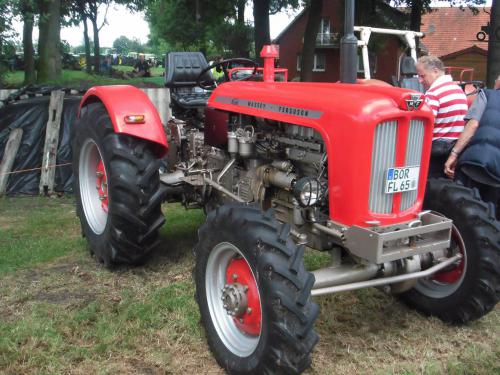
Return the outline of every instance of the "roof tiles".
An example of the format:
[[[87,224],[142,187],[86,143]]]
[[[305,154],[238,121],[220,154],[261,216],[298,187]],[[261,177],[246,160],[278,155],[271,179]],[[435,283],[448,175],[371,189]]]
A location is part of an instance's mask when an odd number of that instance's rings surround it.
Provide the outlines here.
[[[476,34],[481,31],[481,27],[487,25],[490,18],[490,7],[480,8],[478,14],[474,16],[470,9],[466,9],[462,10],[456,7],[442,7],[438,8],[433,8],[432,12],[422,16],[422,23],[421,30],[426,34],[422,42],[428,49],[430,54],[440,57],[475,46],[487,51],[487,39],[483,41],[476,40]]]

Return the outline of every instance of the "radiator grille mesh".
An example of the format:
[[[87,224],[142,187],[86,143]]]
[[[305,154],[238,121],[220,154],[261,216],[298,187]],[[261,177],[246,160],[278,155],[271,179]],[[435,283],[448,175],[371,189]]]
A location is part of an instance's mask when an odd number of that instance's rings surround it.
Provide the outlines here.
[[[392,210],[393,198],[393,194],[384,194],[386,175],[388,168],[393,167],[395,162],[396,141],[397,131],[397,121],[389,121],[378,124],[375,133],[372,158],[371,179],[369,206],[370,210],[375,213],[390,213]]]
[[[406,149],[406,166],[420,166],[421,162],[423,141],[424,137],[424,124],[422,120],[411,120]],[[400,210],[403,211],[411,207],[415,202],[417,198],[418,193],[418,189],[416,190],[410,191],[402,193],[402,198],[401,203]]]

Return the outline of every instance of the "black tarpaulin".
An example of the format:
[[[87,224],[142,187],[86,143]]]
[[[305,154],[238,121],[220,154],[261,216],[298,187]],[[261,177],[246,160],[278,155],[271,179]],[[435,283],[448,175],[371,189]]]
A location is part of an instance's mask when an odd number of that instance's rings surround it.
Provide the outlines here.
[[[14,173],[9,176],[6,193],[8,195],[16,195],[20,194],[33,195],[39,194],[39,187],[45,139],[46,126],[48,119],[48,111],[50,96],[42,96],[14,102],[0,108],[0,159],[2,158],[11,129],[21,128],[23,132],[21,143],[12,168],[12,172],[18,172],[33,169],[33,171],[18,173]],[[56,165],[71,163],[72,159],[71,144],[73,125],[76,119],[80,96],[66,96],[64,100],[63,111],[60,129]],[[64,166],[56,167],[55,180],[55,191],[68,193],[72,193],[72,183],[73,177],[71,164]]]

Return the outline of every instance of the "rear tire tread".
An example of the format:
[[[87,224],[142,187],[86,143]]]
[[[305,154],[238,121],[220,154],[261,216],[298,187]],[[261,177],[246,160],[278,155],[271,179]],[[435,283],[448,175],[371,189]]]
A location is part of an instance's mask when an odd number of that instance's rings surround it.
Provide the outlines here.
[[[108,181],[109,208],[106,227],[101,235],[96,235],[88,226],[80,197],[78,168],[75,168],[75,191],[77,198],[77,213],[82,224],[82,231],[87,238],[94,254],[108,266],[119,263],[138,264],[144,259],[145,255],[151,251],[156,242],[159,227],[164,223],[161,207],[163,196],[157,171],[158,161],[153,152],[153,145],[149,142],[127,135],[115,133],[106,109],[101,103],[90,103],[82,112],[82,116],[75,126],[74,151],[74,165],[79,166],[79,150],[85,140],[91,138],[99,147],[106,169]]]
[[[428,189],[424,203],[424,208],[439,212],[453,219],[464,240],[466,249],[468,266],[460,288],[448,296],[441,298],[433,298],[413,289],[401,295],[402,299],[410,306],[428,315],[434,315],[449,323],[461,324],[478,319],[493,309],[500,299],[500,245],[499,241],[500,223],[495,220],[489,205],[479,200],[479,194],[474,189],[470,189],[448,179],[441,178],[428,180]]]

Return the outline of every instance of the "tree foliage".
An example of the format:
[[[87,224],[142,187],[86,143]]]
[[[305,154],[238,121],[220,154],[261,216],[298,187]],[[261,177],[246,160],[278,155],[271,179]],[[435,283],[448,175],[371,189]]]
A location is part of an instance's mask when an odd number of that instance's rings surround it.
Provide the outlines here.
[[[152,0],[149,4],[146,13],[147,18],[149,22],[152,35],[154,41],[164,40],[175,49],[182,50],[194,50],[198,49],[206,51],[212,43],[210,37],[216,27],[235,15],[235,6],[232,0],[227,1],[191,0]]]
[[[136,38],[129,39],[125,36],[120,36],[119,38],[115,39],[113,43],[113,47],[118,54],[125,55],[131,52],[137,52],[142,53],[147,52],[147,46],[142,44],[140,40]]]
[[[260,52],[263,46],[270,43],[270,30],[269,15],[278,13],[280,11],[286,8],[297,8],[299,5],[299,0],[253,0],[254,31],[255,54],[257,59],[260,60]],[[308,4],[309,0],[303,0],[303,4]]]
[[[100,41],[99,34],[103,26],[108,23],[107,16],[107,11],[112,4],[117,4],[124,5],[129,11],[134,12],[142,10],[146,4],[145,0],[63,0],[68,2],[68,10],[65,22],[68,25],[74,25],[83,24],[84,29],[83,38],[85,45],[77,47],[73,50],[79,53],[85,52],[86,56],[86,61],[91,62],[91,50],[93,50],[94,59],[92,63],[86,64],[86,70],[90,73],[93,65],[94,72],[99,73],[100,69]],[[89,24],[92,31],[92,38],[90,37]],[[102,17],[102,22],[97,21]]]
[[[282,10],[287,7],[296,8],[301,0],[253,0],[254,27],[244,23],[244,13],[246,0],[221,0],[216,2],[208,0],[149,0],[146,14],[150,25],[151,33],[150,37],[154,46],[164,42],[173,49],[180,50],[200,50],[210,54],[215,54],[239,56],[248,56],[251,50],[258,56],[262,45],[270,43],[269,16]],[[253,49],[251,45],[252,39],[255,43]]]
[[[212,54],[224,55],[228,53],[234,57],[249,57],[249,53],[251,48],[251,44],[253,39],[253,29],[250,25],[243,23],[244,24],[236,23],[224,22],[211,28],[208,36],[213,48]]]
[[[8,60],[10,56],[13,52],[13,34],[11,30],[12,9],[12,5],[10,0],[0,0],[0,84],[2,84],[2,78],[7,70],[8,64]]]

